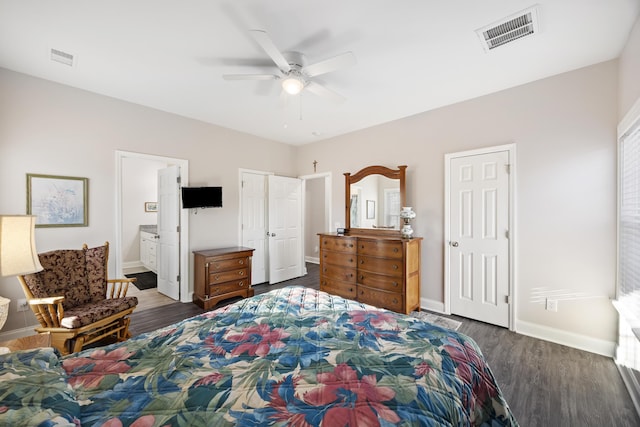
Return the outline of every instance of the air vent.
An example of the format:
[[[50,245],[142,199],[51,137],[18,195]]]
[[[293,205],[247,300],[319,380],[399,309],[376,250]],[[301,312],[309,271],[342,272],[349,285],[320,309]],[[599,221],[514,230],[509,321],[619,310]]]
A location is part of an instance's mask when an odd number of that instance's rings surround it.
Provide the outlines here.
[[[480,29],[476,31],[481,40],[485,50],[489,51],[498,47],[522,38],[535,35],[539,32],[537,12],[537,7],[533,7],[506,18],[496,23]]]
[[[51,60],[65,65],[72,66],[73,66],[74,60],[74,55],[71,54],[60,50],[54,49],[52,47],[51,52]]]

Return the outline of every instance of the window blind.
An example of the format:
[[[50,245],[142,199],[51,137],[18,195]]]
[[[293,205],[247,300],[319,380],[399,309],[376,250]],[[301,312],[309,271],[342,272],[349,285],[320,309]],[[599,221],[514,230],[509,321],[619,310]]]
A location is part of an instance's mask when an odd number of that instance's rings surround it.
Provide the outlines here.
[[[620,138],[619,151],[619,234],[618,273],[617,306],[629,323],[635,326],[640,326],[640,119]]]

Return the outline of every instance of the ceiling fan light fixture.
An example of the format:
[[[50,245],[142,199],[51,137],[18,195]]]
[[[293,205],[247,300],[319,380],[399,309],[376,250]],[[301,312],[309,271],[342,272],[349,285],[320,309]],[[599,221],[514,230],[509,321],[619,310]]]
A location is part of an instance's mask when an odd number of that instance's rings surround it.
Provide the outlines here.
[[[297,76],[292,75],[288,77],[282,81],[282,87],[288,94],[295,95],[301,92],[304,87],[304,83],[303,79]]]

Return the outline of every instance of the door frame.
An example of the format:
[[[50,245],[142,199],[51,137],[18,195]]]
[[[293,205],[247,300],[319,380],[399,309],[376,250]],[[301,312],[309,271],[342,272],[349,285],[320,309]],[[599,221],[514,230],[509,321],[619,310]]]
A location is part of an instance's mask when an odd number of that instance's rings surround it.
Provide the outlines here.
[[[307,273],[305,252],[304,248],[306,247],[306,220],[307,216],[306,207],[306,184],[307,180],[324,179],[324,198],[325,228],[323,231],[327,232],[332,229],[332,215],[331,217],[332,209],[332,172],[325,172],[323,173],[318,173],[307,175],[298,176],[302,181],[302,242],[304,263],[303,264],[303,271],[306,276]]]
[[[115,210],[116,222],[116,230],[114,246],[115,270],[116,277],[123,277],[122,263],[122,211],[123,207],[122,194],[122,188],[123,184],[122,175],[123,171],[122,164],[123,159],[127,158],[151,160],[160,162],[164,162],[168,165],[174,164],[180,167],[180,171],[181,181],[180,186],[188,186],[189,164],[188,160],[119,150],[115,150],[116,174]],[[190,260],[189,225],[189,210],[180,208],[180,302],[192,302],[192,292],[189,288],[190,278],[189,258]]]
[[[508,241],[509,249],[508,263],[509,267],[508,277],[509,283],[509,330],[515,331],[515,323],[517,308],[516,287],[516,240],[517,236],[516,227],[516,143],[502,145],[445,154],[444,161],[445,172],[444,177],[444,190],[445,195],[444,216],[444,310],[446,314],[451,314],[451,309],[450,258],[450,205],[451,201],[450,186],[450,161],[455,158],[487,154],[504,151],[509,152],[509,172],[508,176],[509,190],[509,200],[508,205],[509,217],[508,221],[509,227],[509,237]]]

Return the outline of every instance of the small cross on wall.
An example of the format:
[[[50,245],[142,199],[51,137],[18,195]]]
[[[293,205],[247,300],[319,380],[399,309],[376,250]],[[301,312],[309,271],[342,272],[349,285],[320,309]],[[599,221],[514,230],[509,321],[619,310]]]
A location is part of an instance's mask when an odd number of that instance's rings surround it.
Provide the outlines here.
[[[315,159],[313,162],[314,174],[316,171],[316,170],[318,162]]]

